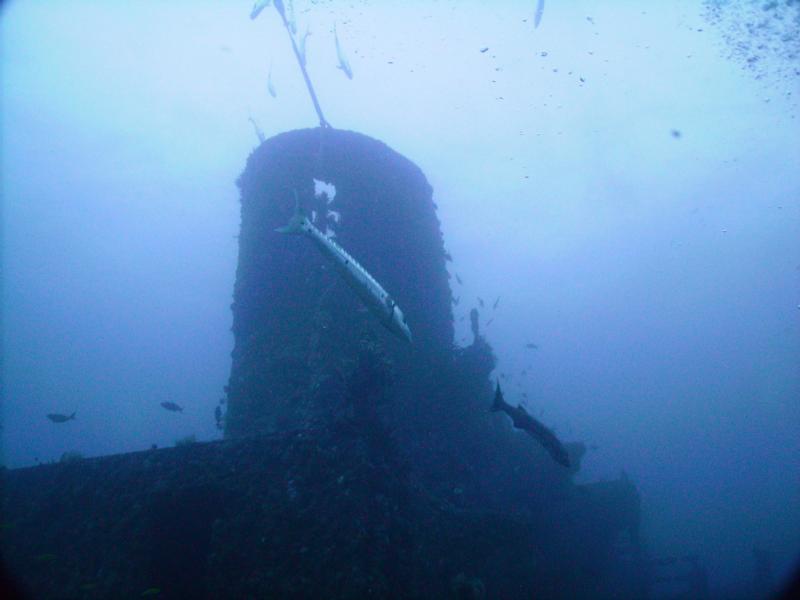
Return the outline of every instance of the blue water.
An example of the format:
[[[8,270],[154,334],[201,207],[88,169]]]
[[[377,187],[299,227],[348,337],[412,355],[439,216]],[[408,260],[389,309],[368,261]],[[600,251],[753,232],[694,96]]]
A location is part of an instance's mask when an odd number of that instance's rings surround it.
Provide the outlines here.
[[[379,138],[421,167],[432,185],[454,277],[456,345],[470,342],[468,310],[481,298],[489,305],[501,298],[484,330],[499,359],[496,375],[513,376],[506,394],[538,415],[567,440],[583,440],[590,449],[576,480],[584,483],[627,473],[643,495],[643,535],[653,556],[697,555],[709,571],[710,588],[724,595],[751,589],[754,546],[773,553],[776,581],[787,575],[800,550],[800,170],[800,63],[792,51],[800,38],[798,3],[634,2],[547,2],[535,28],[536,2],[298,2],[293,6],[299,39],[308,27],[306,66],[330,125]],[[3,260],[3,463],[11,468],[51,461],[70,451],[90,456],[165,446],[192,434],[202,441],[220,437],[213,415],[230,372],[232,294],[238,250],[239,204],[235,182],[257,140],[250,117],[266,136],[319,124],[282,25],[272,6],[251,21],[249,2],[40,3],[6,2],[1,12]],[[354,78],[337,68],[333,24]],[[76,420],[54,425],[44,415],[75,412]],[[170,400],[185,408],[183,413],[166,412],[159,404]]]

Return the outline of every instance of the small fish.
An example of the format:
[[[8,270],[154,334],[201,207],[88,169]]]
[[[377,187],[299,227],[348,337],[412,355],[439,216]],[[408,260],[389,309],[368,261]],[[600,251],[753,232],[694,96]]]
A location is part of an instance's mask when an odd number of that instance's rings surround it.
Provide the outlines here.
[[[176,412],[183,412],[183,408],[175,403],[170,401],[169,401],[159,403],[165,409],[169,411]]]
[[[52,413],[46,415],[48,419],[55,423],[62,423],[66,422],[70,420],[75,420],[76,412],[71,413],[73,414],[68,415],[57,413]]]
[[[337,66],[337,68],[341,69],[349,79],[353,79],[353,73],[349,63],[342,50],[339,41],[335,23],[334,25],[335,46],[336,48],[337,56],[339,63]]]
[[[487,322],[485,326],[488,327],[494,320],[494,318],[490,318]]]
[[[493,310],[497,308],[500,300],[500,299],[499,295],[498,297],[494,303],[493,306]]]
[[[458,284],[462,284],[463,283],[460,277],[457,273],[455,273],[455,277]]]
[[[460,299],[460,295],[459,297],[453,297],[452,300],[453,305],[458,305]]]
[[[267,88],[269,93],[271,97],[276,98],[277,94],[272,80],[272,65],[271,63],[268,75]]]
[[[250,15],[251,20],[255,19],[259,15],[262,10],[270,5],[271,0],[256,0],[252,8]]]
[[[544,0],[538,0],[536,11],[534,17],[534,28],[538,28],[540,24],[543,15],[544,5]]]
[[[531,349],[536,349],[540,348],[534,343],[527,343],[525,346],[526,348]]]
[[[484,302],[482,298],[478,297],[479,306],[482,308],[484,308]]]
[[[161,592],[160,588],[153,587],[147,589],[142,592],[141,597],[151,597],[159,595]]]
[[[673,138],[677,139],[681,138],[682,134],[680,130],[674,129],[672,129],[671,132],[670,132]]]
[[[480,49],[480,52],[483,53],[487,52],[489,48],[488,47],[484,47]]]

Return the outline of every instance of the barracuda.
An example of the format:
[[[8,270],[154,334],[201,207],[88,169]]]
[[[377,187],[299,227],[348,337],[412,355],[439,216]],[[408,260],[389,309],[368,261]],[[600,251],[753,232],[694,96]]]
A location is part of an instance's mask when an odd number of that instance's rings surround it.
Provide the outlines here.
[[[362,265],[329,236],[327,236],[311,223],[301,209],[295,191],[295,213],[287,225],[276,229],[280,233],[292,235],[304,235],[312,239],[320,250],[335,266],[349,286],[353,289],[366,306],[386,328],[400,338],[410,343],[412,339],[411,333],[403,313],[397,303]]]
[[[515,408],[505,402],[498,380],[491,410],[493,412],[501,411],[506,413],[512,420],[514,427],[525,431],[542,445],[556,462],[565,467],[570,468],[570,458],[565,448],[552,431],[532,416],[520,405]]]

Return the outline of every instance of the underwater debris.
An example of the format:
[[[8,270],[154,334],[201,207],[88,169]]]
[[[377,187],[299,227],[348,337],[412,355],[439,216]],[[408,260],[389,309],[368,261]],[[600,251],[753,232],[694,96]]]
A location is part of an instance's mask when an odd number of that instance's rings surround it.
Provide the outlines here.
[[[322,258],[307,240],[299,241],[271,233],[274,228],[285,224],[292,212],[290,187],[296,187],[305,211],[317,210],[320,221],[314,224],[324,233],[326,221],[337,233],[336,241],[352,254],[399,303],[411,328],[415,348],[422,352],[451,352],[453,324],[446,267],[439,259],[444,250],[437,220],[424,215],[434,215],[431,187],[415,183],[427,180],[414,164],[377,141],[359,134],[331,129],[310,129],[276,135],[249,161],[242,188],[242,257],[253,257],[246,247],[266,251],[276,258],[263,273],[274,283],[261,282],[261,278],[239,278],[235,325],[242,328],[237,336],[238,357],[234,359],[229,400],[234,408],[224,420],[226,436],[235,436],[241,431],[270,431],[301,427],[313,420],[341,416],[350,409],[342,400],[348,365],[361,334],[369,334],[396,359],[415,361],[416,352],[383,334],[373,318],[355,312],[363,303],[341,283],[332,263]],[[283,352],[277,345],[284,334],[298,338],[296,348],[285,353],[298,361],[298,369],[284,369],[276,361],[262,377],[258,368],[267,352]],[[300,306],[309,318],[293,327],[282,326]],[[311,198],[315,190],[314,179],[332,184],[325,197]],[[361,192],[377,181],[383,181],[379,198]],[[264,178],[264,167],[274,160],[286,166]],[[340,226],[325,218],[329,206],[341,214]],[[252,258],[242,259],[242,274],[252,273]],[[408,279],[406,264],[416,264],[414,280]],[[265,318],[253,320],[256,305]],[[329,285],[331,289],[320,307],[319,302]],[[384,414],[396,411],[393,405],[384,407]],[[281,173],[295,173],[288,182]],[[254,398],[244,409],[245,396]],[[379,222],[392,224],[382,231]],[[288,395],[278,387],[286,383]],[[414,218],[390,219],[407,214]],[[299,365],[303,353],[310,357]],[[312,170],[294,167],[309,164]],[[257,229],[267,221],[268,229]],[[296,393],[302,402],[292,400]]]
[[[536,9],[534,17],[534,28],[536,29],[540,24],[542,19],[544,8],[544,0],[538,0]]]
[[[183,412],[183,408],[175,403],[170,401],[169,401],[159,403],[165,409],[172,412]]]
[[[460,277],[457,273],[454,273],[455,277],[458,284],[463,284],[463,283]]]
[[[69,415],[62,414],[58,413],[52,413],[45,415],[48,419],[55,423],[63,423],[71,420],[75,420],[76,412],[74,412]]]
[[[300,207],[296,191],[295,192],[295,213],[286,226],[275,230],[280,233],[294,235],[304,235],[313,240],[319,249],[335,266],[346,282],[386,328],[400,338],[410,343],[412,339],[411,332],[402,311],[396,302],[362,265],[329,236],[325,235],[309,221]]]
[[[670,132],[670,133],[673,138],[680,139],[682,136],[681,130],[673,129]]]
[[[478,297],[477,299],[481,308],[484,308],[484,302],[482,298]]]
[[[493,310],[495,310],[498,306],[500,299],[499,295],[493,304]]]
[[[498,380],[493,403],[490,409],[493,412],[501,411],[506,413],[512,420],[514,427],[523,430],[540,443],[548,452],[555,462],[565,467],[570,468],[570,458],[567,451],[552,431],[533,417],[520,405],[515,408],[504,401],[501,389]]]
[[[141,597],[153,597],[161,594],[161,589],[159,588],[153,587],[145,590],[141,593]]]
[[[335,44],[338,62],[337,68],[341,69],[347,77],[347,78],[352,80],[353,76],[353,73],[351,68],[349,62],[342,51],[337,32],[336,26],[334,23],[334,32]]]

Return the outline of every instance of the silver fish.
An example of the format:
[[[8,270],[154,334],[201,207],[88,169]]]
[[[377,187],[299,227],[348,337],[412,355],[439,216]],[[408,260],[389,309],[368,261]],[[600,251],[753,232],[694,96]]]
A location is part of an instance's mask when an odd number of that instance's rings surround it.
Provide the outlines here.
[[[362,265],[329,236],[324,234],[310,222],[301,209],[295,192],[296,205],[294,214],[287,225],[275,230],[280,233],[306,236],[313,240],[322,253],[335,265],[345,280],[369,309],[387,329],[403,340],[412,341],[411,332],[402,311],[396,302]]]

